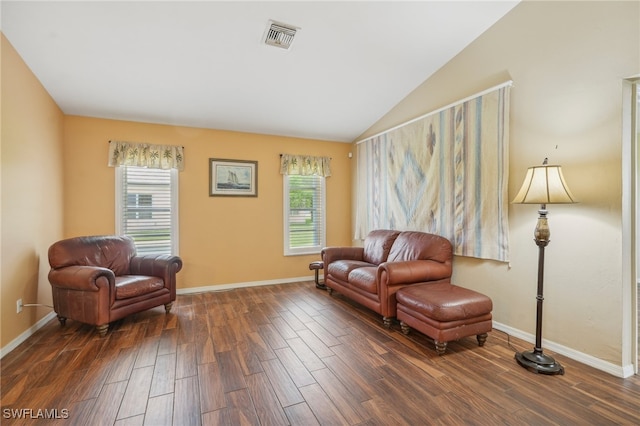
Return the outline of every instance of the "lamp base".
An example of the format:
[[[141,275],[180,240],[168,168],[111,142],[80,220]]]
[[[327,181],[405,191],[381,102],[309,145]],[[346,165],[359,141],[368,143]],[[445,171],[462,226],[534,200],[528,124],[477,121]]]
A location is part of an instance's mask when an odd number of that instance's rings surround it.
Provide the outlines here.
[[[551,375],[564,375],[564,368],[550,356],[546,355],[540,351],[532,350],[534,351],[525,351],[515,354],[516,361],[523,367],[535,373]]]

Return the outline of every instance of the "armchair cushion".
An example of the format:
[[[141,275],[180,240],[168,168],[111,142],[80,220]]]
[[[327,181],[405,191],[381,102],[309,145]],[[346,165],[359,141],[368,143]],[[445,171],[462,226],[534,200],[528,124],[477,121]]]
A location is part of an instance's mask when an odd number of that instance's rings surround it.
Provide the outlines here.
[[[154,291],[162,289],[164,286],[164,282],[162,279],[155,277],[140,276],[134,275],[123,275],[125,276],[116,277],[115,287],[116,291],[115,296],[116,299],[126,299],[150,293]]]

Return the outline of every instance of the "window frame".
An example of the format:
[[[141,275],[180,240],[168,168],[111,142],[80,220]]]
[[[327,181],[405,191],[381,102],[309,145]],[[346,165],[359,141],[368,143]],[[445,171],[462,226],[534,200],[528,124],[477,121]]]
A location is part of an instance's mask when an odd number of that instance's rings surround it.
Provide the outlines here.
[[[284,256],[290,256],[316,254],[320,253],[321,249],[326,246],[326,177],[315,175],[283,175],[283,234]],[[295,177],[311,177],[317,180],[318,184],[314,187],[320,191],[320,196],[321,206],[313,209],[312,216],[322,215],[319,221],[321,228],[318,233],[318,242],[314,245],[299,247],[291,247],[290,242],[290,215],[291,211],[290,204],[290,178]]]
[[[170,221],[171,239],[170,247],[171,253],[161,252],[156,252],[159,254],[164,254],[179,255],[179,176],[179,170],[173,169],[168,169],[170,181],[170,206],[171,216]],[[123,192],[124,188],[125,170],[128,167],[143,170],[156,170],[143,167],[129,166],[115,166],[115,229],[117,235],[125,235],[124,228],[123,207],[124,196]],[[131,192],[129,195],[135,194]]]

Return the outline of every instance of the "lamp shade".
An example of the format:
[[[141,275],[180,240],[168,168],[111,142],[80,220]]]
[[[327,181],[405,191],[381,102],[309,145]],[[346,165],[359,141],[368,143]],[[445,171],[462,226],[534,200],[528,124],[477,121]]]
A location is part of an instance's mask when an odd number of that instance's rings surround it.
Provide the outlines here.
[[[570,203],[575,203],[576,201],[568,188],[562,173],[561,166],[555,165],[542,165],[528,168],[527,173],[521,188],[512,202],[524,204],[547,204]]]

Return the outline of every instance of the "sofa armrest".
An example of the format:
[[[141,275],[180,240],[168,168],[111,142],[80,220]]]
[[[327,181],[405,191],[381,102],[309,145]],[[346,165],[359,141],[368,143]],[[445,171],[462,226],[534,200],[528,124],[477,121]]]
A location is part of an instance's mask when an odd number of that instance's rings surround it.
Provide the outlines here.
[[[362,261],[364,256],[364,247],[348,247],[326,247],[321,250],[321,258],[323,261],[325,270],[331,262],[342,260],[355,260]]]
[[[377,272],[377,281],[379,286],[389,286],[416,283],[421,282],[438,281],[451,278],[452,272],[452,268],[450,262],[442,263],[429,260],[412,260],[408,261],[386,262],[380,265]]]
[[[115,287],[115,274],[109,269],[101,267],[85,266],[69,266],[61,268],[49,270],[48,278],[52,286],[59,288],[63,288],[72,290],[89,291],[99,291],[100,287],[97,282],[100,277],[105,277],[110,287]]]

